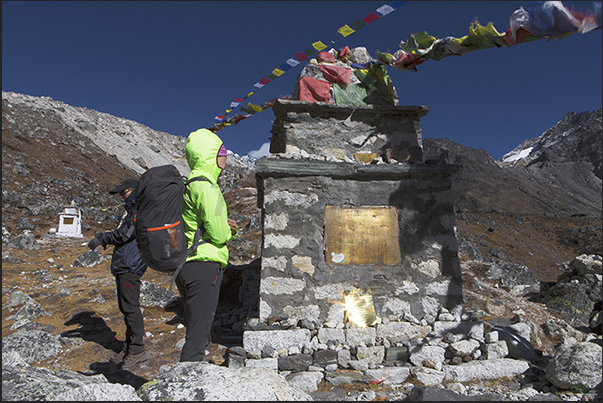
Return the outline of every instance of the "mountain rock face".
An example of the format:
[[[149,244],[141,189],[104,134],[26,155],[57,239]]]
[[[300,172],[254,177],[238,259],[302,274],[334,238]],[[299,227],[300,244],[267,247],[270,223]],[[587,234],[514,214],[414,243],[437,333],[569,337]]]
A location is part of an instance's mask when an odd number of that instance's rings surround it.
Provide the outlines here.
[[[560,198],[561,213],[601,216],[602,201],[601,197],[602,169],[602,109],[594,112],[569,113],[556,125],[537,137],[526,140],[515,149],[501,158],[499,165],[532,183],[534,189],[555,189],[555,196]]]
[[[541,169],[545,169],[569,162],[578,165],[584,165],[590,167],[592,172],[597,178],[602,179],[601,142],[601,118],[602,109],[594,112],[569,113],[553,127],[547,130],[539,136],[525,140],[513,150],[502,157],[499,162],[501,166],[536,166]]]
[[[123,212],[115,196],[107,192],[126,178],[137,178],[149,167],[167,164],[174,164],[183,175],[187,176],[191,172],[184,157],[185,138],[153,130],[136,122],[85,108],[73,107],[47,97],[37,97],[7,92],[2,92],[2,173],[3,211],[12,217],[3,222],[9,230],[19,229],[16,223],[24,219],[31,225],[43,222],[47,230],[58,225],[58,214],[63,211],[63,207],[74,204],[82,209],[83,229],[89,229],[88,220],[101,223],[103,230],[111,230]],[[238,203],[237,211],[249,215],[238,217],[244,226],[252,226],[251,232],[258,231],[258,213],[253,200],[240,200],[246,196],[253,198],[255,194],[255,179],[253,175],[253,165],[248,157],[242,158],[230,151],[227,169],[219,181],[227,197]],[[250,254],[258,257],[259,251],[256,246]],[[235,194],[227,194],[235,188],[243,188]]]
[[[528,140],[496,162],[486,151],[463,146],[446,139],[424,138],[423,143],[425,162],[430,163],[450,163],[460,165],[461,169],[453,181],[452,188],[456,198],[457,224],[460,238],[471,240],[484,260],[501,259],[528,266],[541,281],[554,281],[560,273],[557,268],[574,257],[584,253],[602,254],[601,226],[602,203],[601,178],[601,145],[602,141],[601,110],[593,112],[569,113],[554,127],[537,137]]]
[[[2,92],[3,355],[3,400],[151,400],[158,397],[203,400],[236,399],[239,389],[250,400],[353,400],[427,400],[436,395],[442,400],[596,400],[601,398],[601,111],[568,114],[556,126],[518,146],[497,162],[485,151],[462,146],[447,139],[422,139],[425,163],[451,163],[461,167],[452,184],[454,195],[465,310],[484,332],[464,339],[448,331],[447,312],[440,313],[438,337],[419,326],[406,329],[407,323],[384,318],[380,330],[404,328],[406,345],[381,336],[360,348],[339,349],[327,340],[349,329],[315,328],[308,322],[299,331],[313,335],[309,346],[300,346],[298,354],[278,352],[278,337],[259,351],[244,351],[242,340],[250,313],[257,309],[262,226],[257,201],[254,160],[229,153],[226,171],[220,180],[230,214],[240,225],[239,236],[229,244],[231,263],[226,269],[206,364],[177,364],[185,330],[176,296],[166,291],[171,277],[148,269],[144,277],[143,300],[147,346],[155,354],[130,372],[115,368],[105,361],[121,345],[125,327],[117,307],[114,281],[108,270],[112,250],[90,252],[86,245],[96,231],[114,230],[122,211],[117,197],[107,192],[126,177],[136,178],[148,167],[172,163],[186,176],[189,171],[183,156],[186,139],[154,130],[133,121],[41,97]],[[83,239],[55,236],[59,213],[69,204],[81,207]],[[216,395],[227,379],[238,388]],[[370,360],[387,350],[384,367]],[[186,387],[170,391],[163,386],[183,381]],[[575,379],[574,362],[581,362],[580,379]],[[284,330],[289,328],[285,317],[274,323]],[[259,366],[238,369],[246,360]],[[197,373],[209,374],[200,384]]]
[[[426,160],[460,164],[463,168],[454,185],[454,190],[458,197],[457,207],[462,210],[479,210],[496,209],[508,212],[534,214],[559,217],[565,217],[574,215],[600,217],[602,213],[602,181],[601,154],[602,134],[601,109],[595,112],[569,113],[557,125],[538,136],[525,141],[498,161],[494,161],[487,152],[458,145],[447,139],[424,139],[424,152]]]

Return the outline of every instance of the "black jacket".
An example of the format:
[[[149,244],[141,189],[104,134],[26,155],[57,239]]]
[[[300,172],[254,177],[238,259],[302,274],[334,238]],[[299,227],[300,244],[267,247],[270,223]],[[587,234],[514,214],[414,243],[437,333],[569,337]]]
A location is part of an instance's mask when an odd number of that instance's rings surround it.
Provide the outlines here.
[[[145,273],[147,266],[143,262],[140,255],[135,233],[129,229],[134,226],[135,211],[135,196],[136,188],[125,200],[126,215],[122,219],[117,229],[113,231],[99,233],[97,235],[103,246],[108,244],[115,245],[111,262],[111,273],[114,275],[130,272],[141,275]],[[128,238],[128,232],[132,235]]]

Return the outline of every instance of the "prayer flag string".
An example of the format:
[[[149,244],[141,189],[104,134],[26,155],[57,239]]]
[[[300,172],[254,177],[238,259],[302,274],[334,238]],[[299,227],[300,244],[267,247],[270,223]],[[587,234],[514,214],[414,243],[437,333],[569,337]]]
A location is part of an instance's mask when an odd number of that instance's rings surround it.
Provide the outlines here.
[[[315,54],[327,48],[333,44],[343,39],[362,28],[374,22],[391,13],[400,7],[408,3],[408,1],[394,1],[394,2],[382,5],[362,19],[343,26],[337,30],[337,37],[333,40],[326,41],[328,45],[321,41],[315,41],[312,45],[301,52],[297,53],[253,85],[254,89],[242,98],[237,98],[230,103],[230,107],[222,115],[218,115],[214,118],[217,122],[209,130],[216,132],[230,125],[235,124],[253,114],[264,110],[272,106],[274,100],[270,100],[262,105],[253,105],[249,103],[247,107],[239,108],[244,112],[235,116],[227,117],[227,115],[243,102],[265,86],[291,69]]]
[[[417,66],[428,60],[440,60],[449,56],[458,56],[475,50],[496,47],[510,47],[523,43],[544,39],[562,39],[574,33],[585,33],[602,28],[602,2],[594,2],[594,11],[586,11],[569,9],[560,1],[545,1],[526,7],[520,7],[510,15],[510,26],[505,33],[499,33],[490,21],[485,27],[476,21],[471,24],[468,35],[458,38],[450,36],[439,39],[431,36],[425,31],[411,34],[406,41],[400,41],[400,49],[393,54],[378,52],[378,59],[361,66],[352,65],[352,67],[363,69],[373,64],[390,66],[399,71],[417,71]],[[226,117],[232,110],[253,94],[255,90],[243,97],[235,99],[223,115],[216,116],[217,123],[208,129],[215,132],[271,107],[276,99],[271,99],[262,105],[249,104],[239,109],[243,112],[230,117]],[[302,52],[297,53],[253,86],[258,90],[310,57],[329,46],[318,40]],[[365,18],[343,26],[336,31],[341,38],[329,42],[335,43],[371,23],[394,11],[408,2],[397,1],[390,4],[385,4],[376,9],[376,13],[369,13]]]

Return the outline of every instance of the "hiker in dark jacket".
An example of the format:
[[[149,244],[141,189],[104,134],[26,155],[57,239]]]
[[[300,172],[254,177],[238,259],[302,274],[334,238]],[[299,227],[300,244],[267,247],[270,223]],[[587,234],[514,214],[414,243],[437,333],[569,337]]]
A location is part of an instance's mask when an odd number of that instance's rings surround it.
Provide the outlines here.
[[[135,194],[138,181],[133,179],[126,179],[108,193],[113,194],[118,193],[124,202],[124,206],[126,211],[117,229],[113,231],[96,233],[94,238],[89,242],[88,247],[93,250],[100,245],[105,249],[108,244],[114,246],[111,262],[111,273],[115,276],[117,289],[118,306],[123,315],[126,327],[125,340],[123,347],[110,358],[109,363],[120,364],[122,368],[128,368],[147,359],[148,355],[143,342],[144,324],[139,302],[141,282],[141,277],[145,272],[147,267],[141,259],[135,234],[133,230],[135,214]]]

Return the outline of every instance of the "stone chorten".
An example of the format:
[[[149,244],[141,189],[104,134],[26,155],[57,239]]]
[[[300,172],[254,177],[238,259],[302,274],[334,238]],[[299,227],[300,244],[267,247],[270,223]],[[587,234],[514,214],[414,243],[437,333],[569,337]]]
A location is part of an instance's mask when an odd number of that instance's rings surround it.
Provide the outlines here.
[[[458,165],[424,164],[420,120],[430,109],[425,106],[401,106],[393,103],[351,105],[334,102],[311,102],[300,100],[277,100],[272,107],[275,114],[270,150],[273,155],[256,160],[258,204],[261,209],[263,229],[259,314],[259,322],[266,323],[287,318],[294,322],[303,319],[339,327],[361,315],[361,322],[371,327],[376,317],[391,317],[417,324],[433,324],[439,314],[447,310],[459,319],[463,311],[461,275],[455,230],[454,198],[451,189],[451,179],[458,170]]]

